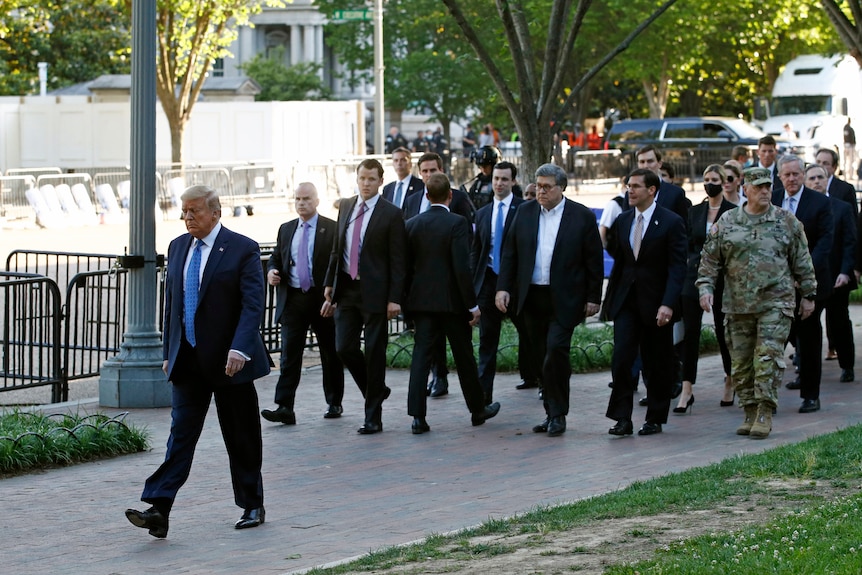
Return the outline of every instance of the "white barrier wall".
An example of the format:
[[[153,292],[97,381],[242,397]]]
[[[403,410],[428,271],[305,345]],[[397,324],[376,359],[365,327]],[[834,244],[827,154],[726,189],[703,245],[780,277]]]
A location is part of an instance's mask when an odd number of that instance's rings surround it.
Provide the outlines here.
[[[364,129],[363,106],[359,101],[337,101],[333,102],[197,102],[184,132],[184,162],[190,164],[267,160],[279,163],[338,157],[364,153]],[[27,167],[57,166],[67,169],[98,167],[118,167],[128,165],[130,154],[130,109],[128,103],[90,103],[83,97],[64,97],[59,101],[52,97],[26,97],[21,104],[0,101],[0,169]],[[161,106],[157,104],[157,163],[171,162],[170,133]]]

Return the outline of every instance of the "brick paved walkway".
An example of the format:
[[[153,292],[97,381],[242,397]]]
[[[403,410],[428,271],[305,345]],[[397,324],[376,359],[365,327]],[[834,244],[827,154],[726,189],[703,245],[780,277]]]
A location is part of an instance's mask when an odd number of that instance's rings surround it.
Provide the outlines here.
[[[784,389],[773,435],[761,442],[734,435],[741,414],[737,408],[720,408],[721,386],[720,360],[714,355],[701,361],[693,415],[671,416],[663,434],[649,437],[614,438],[605,433],[610,424],[603,416],[609,393],[607,372],[573,376],[569,431],[559,439],[534,435],[529,429],[544,417],[533,390],[515,391],[516,375],[498,376],[495,396],[503,405],[499,416],[474,429],[455,381],[450,381],[451,395],[429,401],[430,434],[412,436],[406,409],[406,372],[390,371],[387,379],[394,392],[384,407],[384,434],[362,437],[355,432],[363,420],[359,394],[349,377],[342,420],[325,420],[319,369],[309,371],[299,389],[296,427],[264,423],[264,476],[268,522],[260,528],[238,532],[231,527],[241,512],[233,504],[227,461],[214,413],[210,412],[189,483],[181,490],[172,515],[169,539],[158,541],[126,522],[124,508],[137,506],[143,481],[162,461],[170,418],[168,409],[134,410],[127,419],[152,431],[151,452],[0,480],[2,563],[5,573],[28,574],[236,573],[265,574],[288,573],[361,555],[368,551],[526,511],[537,505],[571,501],[618,489],[638,480],[715,462],[732,455],[757,452],[862,421],[862,389],[859,384],[840,384],[837,362],[824,362],[820,413],[798,415],[798,394]],[[270,407],[276,378],[271,375],[258,383],[262,407]],[[859,342],[862,307],[853,307],[853,319]],[[99,409],[94,400],[72,408],[90,412]]]

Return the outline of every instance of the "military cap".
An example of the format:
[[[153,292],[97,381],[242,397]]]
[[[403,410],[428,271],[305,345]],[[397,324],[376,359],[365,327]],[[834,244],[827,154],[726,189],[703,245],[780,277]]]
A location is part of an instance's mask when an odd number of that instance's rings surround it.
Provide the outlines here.
[[[772,176],[769,169],[760,167],[753,167],[745,170],[744,173],[744,180],[746,184],[756,186],[764,184],[772,184],[773,182]]]

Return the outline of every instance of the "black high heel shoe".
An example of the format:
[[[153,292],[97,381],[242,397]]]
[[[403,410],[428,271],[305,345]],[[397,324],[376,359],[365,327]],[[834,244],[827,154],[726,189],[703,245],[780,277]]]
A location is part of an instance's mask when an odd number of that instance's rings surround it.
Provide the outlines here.
[[[676,414],[684,414],[689,411],[692,407],[695,400],[693,394],[686,403],[685,407],[674,407],[672,411]]]
[[[733,406],[735,401],[735,392],[734,390],[732,399],[730,401],[720,400],[720,406],[723,407]]]

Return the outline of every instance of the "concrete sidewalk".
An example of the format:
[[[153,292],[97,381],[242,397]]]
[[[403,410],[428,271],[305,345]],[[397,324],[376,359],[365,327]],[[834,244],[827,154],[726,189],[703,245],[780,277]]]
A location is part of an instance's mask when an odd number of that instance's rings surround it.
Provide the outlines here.
[[[722,460],[728,456],[758,452],[858,423],[862,418],[862,389],[858,383],[840,384],[837,362],[824,362],[820,413],[798,414],[798,393],[783,389],[773,434],[764,442],[734,435],[742,414],[737,407],[721,408],[722,376],[718,355],[702,359],[692,414],[671,417],[662,435],[646,437],[613,438],[606,433],[611,422],[603,417],[609,393],[607,372],[573,376],[568,433],[556,439],[530,433],[544,415],[534,390],[516,391],[517,375],[498,375],[494,397],[503,404],[499,416],[474,429],[453,375],[448,397],[429,400],[430,433],[414,437],[406,411],[407,372],[390,370],[387,382],[394,390],[383,411],[384,433],[367,437],[355,433],[363,421],[361,397],[348,376],[342,419],[325,420],[320,370],[312,369],[305,375],[297,399],[297,427],[263,423],[266,524],[257,529],[237,531],[232,528],[241,511],[234,506],[226,456],[213,408],[201,439],[191,477],[176,499],[168,540],[156,540],[128,523],[122,511],[138,506],[143,480],[162,462],[170,421],[169,409],[132,410],[126,421],[149,428],[153,449],[149,452],[0,480],[4,572],[25,574],[240,573],[288,573],[361,555],[369,551],[523,512],[536,506],[572,501],[616,490],[636,481]],[[258,381],[261,407],[271,407],[276,375]],[[89,412],[101,410],[94,399],[73,405],[47,407],[49,412],[67,409]],[[862,321],[862,307],[852,306],[856,334]],[[636,426],[645,408],[635,407]]]

